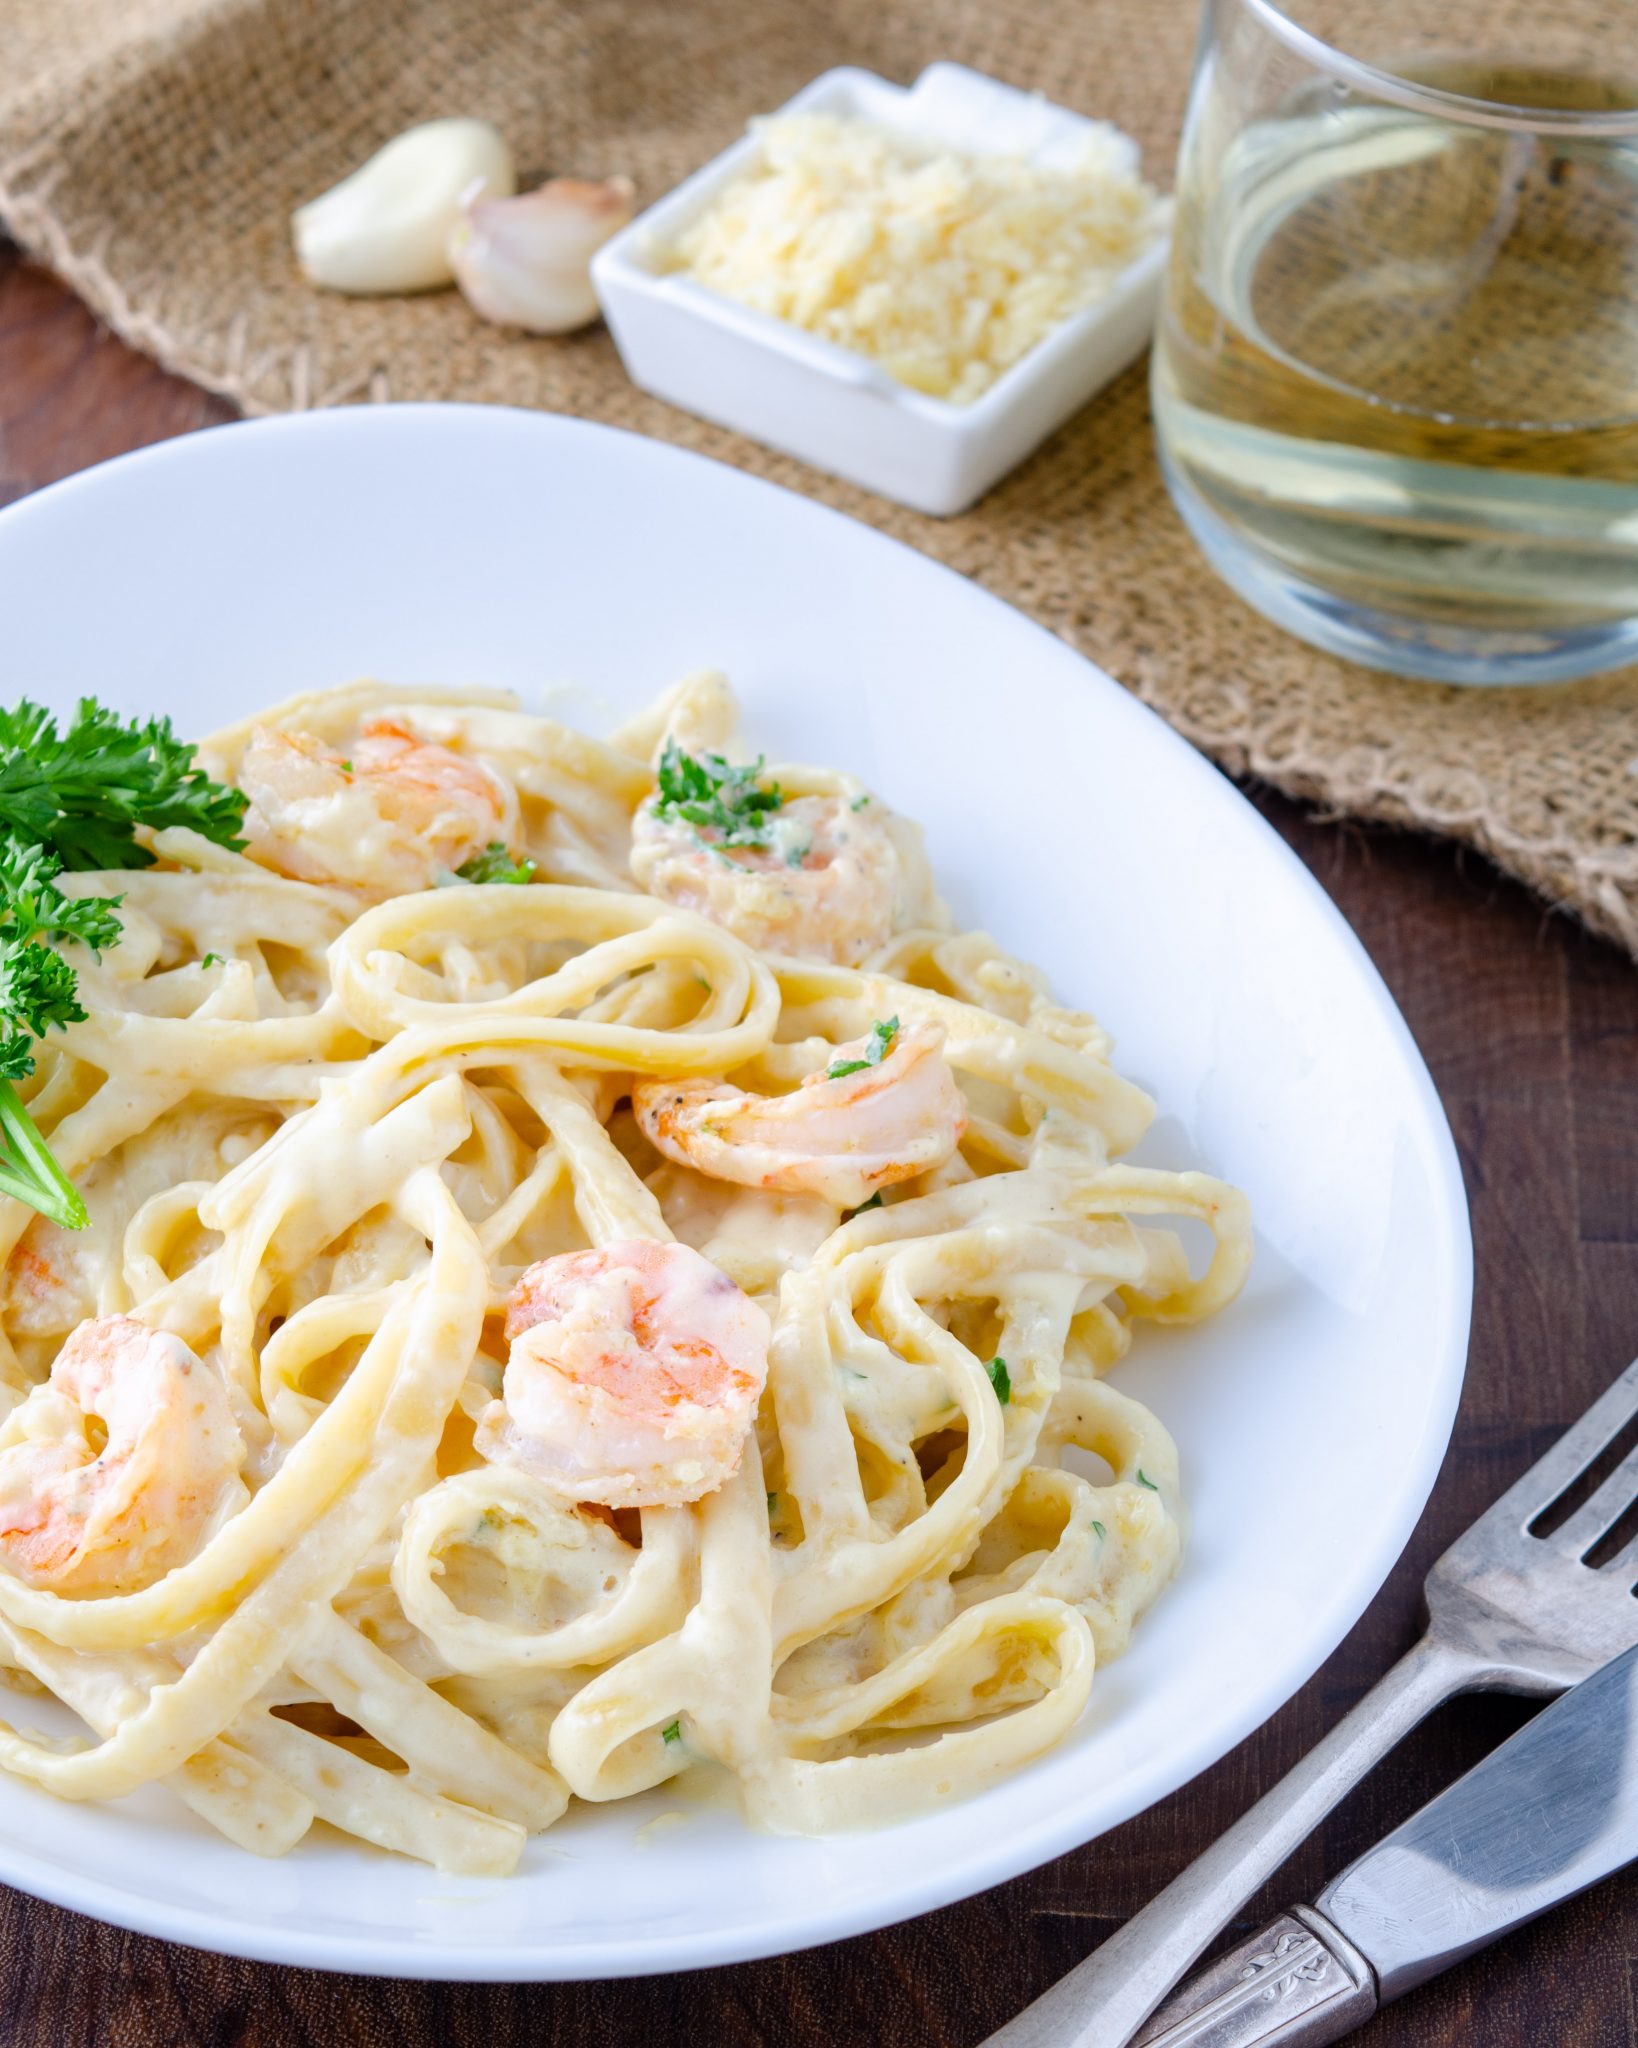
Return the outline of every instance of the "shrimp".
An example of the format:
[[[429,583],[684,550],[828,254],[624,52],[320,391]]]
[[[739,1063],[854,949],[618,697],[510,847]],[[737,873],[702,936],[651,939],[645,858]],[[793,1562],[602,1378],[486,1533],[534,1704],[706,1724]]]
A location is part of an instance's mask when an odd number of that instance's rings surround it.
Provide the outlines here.
[[[854,1065],[854,1071],[834,1076],[829,1068],[808,1075],[794,1091],[771,1097],[749,1094],[722,1080],[638,1081],[632,1089],[632,1106],[641,1129],[662,1154],[709,1177],[791,1194],[817,1195],[840,1208],[857,1207],[878,1190],[935,1168],[951,1158],[967,1126],[966,1102],[942,1052],[944,1033],[939,1026],[920,1024],[901,1029],[878,1026],[870,1036],[839,1048],[833,1066]]]
[[[482,1456],[527,1470],[562,1500],[613,1507],[677,1505],[701,1499],[736,1471],[766,1378],[771,1325],[762,1309],[702,1255],[681,1244],[629,1239],[540,1261],[525,1270],[509,1297],[506,1327],[510,1348],[499,1399],[479,1420],[475,1441]]]
[[[245,1452],[222,1382],[181,1339],[118,1314],[79,1324],[64,1343],[46,1380],[14,1414],[17,1438],[0,1451],[0,1564],[36,1588],[74,1595],[116,1594],[145,1588],[197,1552],[215,1522],[245,1498],[238,1476]]]
[[[508,842],[517,824],[517,799],[509,784],[484,764],[419,736],[390,718],[364,723],[348,759],[305,733],[257,726],[239,764],[237,781],[252,801],[243,825],[252,858],[296,880],[336,883],[393,894],[429,887],[492,842]]]
[[[838,794],[798,796],[757,815],[766,844],[722,844],[720,830],[667,815],[658,795],[644,801],[633,820],[632,874],[645,892],[716,921],[755,949],[853,966],[906,926],[930,914],[931,894],[915,828],[869,800]]]
[[[0,1303],[8,1333],[14,1337],[49,1337],[72,1329],[94,1305],[97,1276],[97,1258],[85,1256],[80,1238],[38,1217],[13,1249],[0,1278]]]

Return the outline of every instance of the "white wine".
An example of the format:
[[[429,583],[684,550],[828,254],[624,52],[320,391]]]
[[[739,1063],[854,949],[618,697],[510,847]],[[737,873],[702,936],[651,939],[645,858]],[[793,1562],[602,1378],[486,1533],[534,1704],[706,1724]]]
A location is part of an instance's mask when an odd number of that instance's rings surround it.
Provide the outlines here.
[[[1252,599],[1310,636],[1384,665],[1476,679],[1475,660],[1525,680],[1585,671],[1588,648],[1629,636],[1638,648],[1638,134],[1541,133],[1448,120],[1426,109],[1355,97],[1335,81],[1313,79],[1214,154],[1184,144],[1170,280],[1152,376],[1158,435],[1174,493],[1206,549]],[[1419,82],[1488,103],[1580,112],[1638,108],[1638,88],[1620,81],[1501,65],[1415,66]]]

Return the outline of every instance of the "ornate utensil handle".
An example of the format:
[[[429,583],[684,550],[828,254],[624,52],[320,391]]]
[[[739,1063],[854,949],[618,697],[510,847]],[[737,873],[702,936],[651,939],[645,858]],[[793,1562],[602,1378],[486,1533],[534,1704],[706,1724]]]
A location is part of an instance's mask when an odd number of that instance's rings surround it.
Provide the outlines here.
[[[1164,2006],[1137,2037],[1134,2048],[1321,2048],[1350,2034],[1373,2015],[1380,2001],[1369,1964],[1338,1930],[1312,1908],[1300,1907],[1275,1919],[1256,1936],[1224,1955]]]
[[[1380,1758],[1442,1701],[1485,1678],[1488,1668],[1481,1660],[1424,1636],[1293,1770],[1149,1904],[1049,1991],[990,2038],[984,2048],[1122,2048],[1229,1920]]]

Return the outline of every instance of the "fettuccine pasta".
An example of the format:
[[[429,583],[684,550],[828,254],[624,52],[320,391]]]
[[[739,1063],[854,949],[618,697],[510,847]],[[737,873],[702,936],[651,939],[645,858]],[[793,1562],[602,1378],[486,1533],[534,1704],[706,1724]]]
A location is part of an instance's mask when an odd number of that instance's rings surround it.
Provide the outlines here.
[[[315,1822],[454,1871],[503,1873],[570,1802],[620,1800],[707,1765],[731,1773],[751,1822],[796,1833],[881,1823],[976,1789],[1057,1743],[1180,1559],[1177,1456],[1157,1418],[1106,1380],[1144,1322],[1195,1322],[1235,1296],[1250,1258],[1246,1203],[1217,1179],[1123,1165],[1153,1106],[1111,1066],[1105,1035],[984,934],[953,931],[910,825],[846,775],[748,763],[726,684],[696,676],[605,743],[489,695],[362,685],[294,700],[205,743],[201,761],[250,795],[242,853],[175,828],[152,835],[153,868],[64,877],[65,889],[120,898],[121,943],[77,964],[86,1017],[42,1041],[28,1103],[93,1219],[77,1234],[5,1202],[0,1326],[0,1654],[20,1685],[55,1694],[84,1730],[66,1741],[0,1722],[0,1766],[66,1799],[112,1799],[157,1779],[245,1850],[282,1854]],[[1211,1234],[1192,1270],[1175,1224],[1188,1218]]]

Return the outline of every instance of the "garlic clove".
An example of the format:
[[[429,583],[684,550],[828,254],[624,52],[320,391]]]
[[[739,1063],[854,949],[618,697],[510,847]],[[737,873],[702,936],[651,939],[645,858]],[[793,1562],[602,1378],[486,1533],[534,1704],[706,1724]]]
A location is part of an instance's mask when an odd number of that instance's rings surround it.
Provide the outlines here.
[[[600,311],[588,268],[594,252],[632,217],[635,188],[630,178],[616,177],[599,183],[556,178],[530,194],[513,197],[481,196],[467,204],[449,236],[448,255],[458,285],[476,312],[489,320],[543,334],[564,334],[595,319]]]
[[[454,280],[445,248],[464,202],[482,193],[504,198],[517,189],[512,154],[496,128],[478,119],[446,118],[413,126],[382,147],[352,174],[293,214],[291,223],[298,260],[312,282],[339,292],[357,295],[414,292],[447,285]]]

